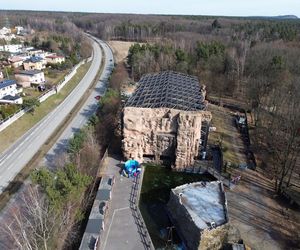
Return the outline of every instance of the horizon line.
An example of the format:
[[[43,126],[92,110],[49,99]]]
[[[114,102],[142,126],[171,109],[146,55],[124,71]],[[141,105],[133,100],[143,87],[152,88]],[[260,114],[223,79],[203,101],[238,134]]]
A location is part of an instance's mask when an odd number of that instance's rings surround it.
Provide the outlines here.
[[[0,9],[0,11],[21,11],[42,12],[46,12],[67,13],[76,13],[97,14],[114,14],[119,15],[117,14],[130,15],[148,15],[169,16],[197,16],[210,17],[214,17],[243,18],[270,18],[279,17],[292,16],[296,17],[293,19],[299,19],[298,15],[293,14],[289,14],[271,15],[230,15],[202,14],[175,14],[169,13],[171,14],[161,13],[145,13],[125,12],[106,12],[82,11],[62,10],[47,10],[43,9],[39,10],[29,9]]]

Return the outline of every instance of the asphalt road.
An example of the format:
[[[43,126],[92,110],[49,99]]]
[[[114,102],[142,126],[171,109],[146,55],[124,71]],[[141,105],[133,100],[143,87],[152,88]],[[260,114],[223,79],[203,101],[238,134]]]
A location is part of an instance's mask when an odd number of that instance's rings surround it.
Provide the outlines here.
[[[99,45],[95,42],[93,42],[93,55],[94,55],[91,66],[87,73],[77,86],[68,96],[64,101],[36,125],[28,131],[14,144],[2,154],[0,156],[0,194],[21,170],[32,158],[36,154],[40,148],[54,132],[56,128],[60,125],[78,102],[82,96],[88,89],[91,83],[94,79],[101,65],[102,53]],[[46,156],[47,164],[51,164],[51,156],[57,150],[57,146],[61,147],[61,141],[71,137],[74,132],[85,124],[91,114],[96,110],[97,102],[94,96],[104,94],[106,87],[106,82],[114,65],[112,52],[104,42],[98,40],[104,51],[105,55],[105,62],[104,69],[98,82],[96,87],[92,92],[88,99],[84,104],[82,108],[74,118],[71,123],[63,133],[61,137],[58,141]]]
[[[89,118],[94,114],[98,106],[98,100],[95,99],[96,96],[102,96],[105,94],[108,81],[108,79],[114,66],[114,61],[112,52],[110,48],[104,43],[98,40],[100,42],[105,54],[105,59],[103,71],[95,87],[92,91],[90,95],[80,110],[61,135],[57,141],[49,151],[45,157],[40,165],[51,167],[55,166],[56,162],[54,158],[63,152],[65,152],[67,148],[69,140],[73,135],[76,132],[81,128],[87,123]]]

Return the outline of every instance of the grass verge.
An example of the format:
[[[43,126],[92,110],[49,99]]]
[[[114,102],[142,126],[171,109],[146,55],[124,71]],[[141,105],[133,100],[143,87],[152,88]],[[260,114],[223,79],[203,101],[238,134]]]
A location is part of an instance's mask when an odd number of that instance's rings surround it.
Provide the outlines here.
[[[61,124],[54,132],[53,134],[20,172],[16,176],[10,183],[4,191],[0,196],[0,211],[5,207],[7,203],[13,195],[17,192],[24,182],[29,176],[31,172],[39,163],[44,156],[51,148],[60,136],[64,130],[69,124],[72,119],[76,114],[79,110],[90,94],[91,91],[97,82],[97,80],[103,70],[103,64],[105,57],[102,58],[101,66],[97,74],[88,90],[84,94],[80,100],[69,114]],[[86,66],[88,70],[90,63],[87,64],[85,64],[78,69],[78,73],[70,80],[71,82],[65,86],[59,94],[53,96],[48,99],[43,103],[47,103],[48,100],[54,102],[61,103],[64,98],[60,99],[59,96],[65,93],[65,97],[71,92],[84,76],[86,71],[82,71],[81,79],[79,75],[83,67]],[[102,48],[101,49],[104,55]]]
[[[35,110],[34,114],[27,113],[7,128],[0,133],[0,141],[6,143],[0,143],[0,153],[4,151],[5,149],[10,147],[16,140],[37,123],[62,102],[78,84],[84,76],[90,67],[91,63],[86,63],[80,67],[75,75],[70,80],[68,84],[57,94],[50,97],[38,107]]]

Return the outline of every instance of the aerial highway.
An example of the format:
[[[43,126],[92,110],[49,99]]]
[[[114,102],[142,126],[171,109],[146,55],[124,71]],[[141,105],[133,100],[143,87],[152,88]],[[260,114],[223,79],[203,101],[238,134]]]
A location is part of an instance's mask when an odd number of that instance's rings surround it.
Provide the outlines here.
[[[59,139],[47,155],[45,159],[47,159],[46,165],[51,163],[51,156],[60,144],[61,140],[70,138],[75,131],[83,126],[91,115],[95,112],[97,105],[96,95],[104,94],[105,90],[106,82],[110,74],[113,67],[113,56],[111,50],[103,41],[97,40],[97,42],[93,39],[93,57],[91,65],[87,73],[76,87],[67,97],[63,102],[20,138],[9,148],[5,152],[0,155],[0,195],[8,185],[14,178],[31,159],[37,153],[40,148],[49,138],[70,113],[82,96],[88,89],[96,76],[101,65],[101,61],[103,56],[100,46],[103,48],[105,60],[103,70],[95,88],[91,93],[79,112],[75,116],[69,125],[62,134]]]

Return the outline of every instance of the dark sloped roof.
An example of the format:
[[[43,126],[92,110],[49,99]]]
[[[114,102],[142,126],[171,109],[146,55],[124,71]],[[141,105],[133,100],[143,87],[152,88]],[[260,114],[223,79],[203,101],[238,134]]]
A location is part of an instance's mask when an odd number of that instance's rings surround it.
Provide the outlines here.
[[[24,61],[25,63],[30,62],[34,63],[39,62],[43,60],[41,57],[33,56],[35,57],[32,57]]]
[[[15,74],[29,75],[31,76],[37,74],[41,73],[43,71],[37,70],[32,70],[28,71],[21,71]]]
[[[8,86],[16,84],[16,81],[14,80],[2,80],[4,81],[0,81],[0,88],[8,87]]]
[[[165,107],[175,109],[192,111],[201,110],[205,108],[203,95],[201,93],[201,87],[197,78],[197,77],[171,71],[166,71],[164,72],[144,75],[139,82],[139,86],[135,92],[128,100],[125,107],[157,108]]]
[[[6,96],[5,96],[1,99],[6,100],[11,100],[12,101],[20,99],[21,97],[17,95],[13,96],[12,95],[8,95]]]

